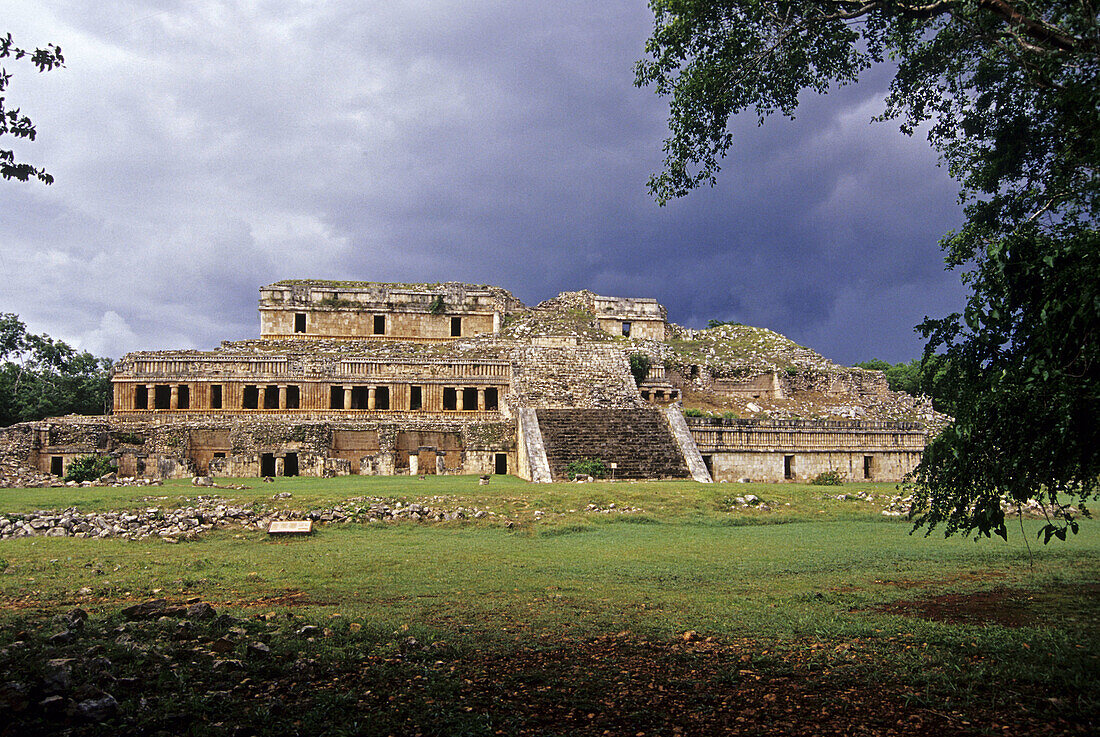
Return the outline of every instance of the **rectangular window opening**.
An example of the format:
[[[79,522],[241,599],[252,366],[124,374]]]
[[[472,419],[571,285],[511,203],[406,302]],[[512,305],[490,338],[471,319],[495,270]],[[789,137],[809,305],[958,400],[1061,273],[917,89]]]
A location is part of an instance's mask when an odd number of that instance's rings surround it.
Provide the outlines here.
[[[213,455],[214,458],[224,458],[226,457],[226,453],[224,452],[214,452]]]
[[[422,409],[422,386],[410,386],[409,409],[412,410],[418,410]]]
[[[344,390],[343,386],[332,386],[330,389],[330,409],[344,409]]]
[[[507,475],[508,471],[507,464],[507,454],[503,453],[497,453],[495,456],[494,470],[496,475]]]
[[[386,319],[384,315],[375,315],[373,318],[373,333],[376,335],[385,335],[386,331]]]
[[[242,397],[242,409],[259,409],[259,388],[254,385],[247,385],[243,388]]]
[[[631,333],[631,322],[623,321],[622,324],[622,335],[625,337],[630,337]]]
[[[375,409],[382,410],[386,410],[390,409],[390,402],[389,387],[385,386],[380,386],[375,388]]]
[[[59,456],[51,456],[51,468],[50,473],[55,476],[63,476],[63,457]]]
[[[464,410],[478,410],[478,392],[477,388],[468,387],[462,389],[463,395],[463,404]]]
[[[210,386],[210,408],[215,409],[222,409],[222,385],[218,384]]]
[[[457,410],[457,392],[455,388],[451,387],[445,387],[443,390],[443,396],[442,401],[444,410]]]
[[[272,453],[261,454],[260,469],[260,475],[263,477],[274,477],[276,467],[275,458]]]
[[[794,467],[795,455],[784,455],[784,479],[791,480],[794,478]]]
[[[190,398],[189,385],[183,384],[177,386],[177,409],[190,409]]]
[[[368,407],[369,388],[365,386],[356,386],[352,388],[351,403],[351,409],[355,409],[360,410],[369,408]]]
[[[154,409],[170,409],[171,395],[171,389],[170,385],[155,385],[154,392]]]
[[[134,398],[134,409],[139,410],[144,410],[149,409],[149,404],[148,387],[143,385],[139,385],[135,387]]]
[[[269,385],[264,388],[263,397],[263,409],[279,409],[279,387],[276,385]]]
[[[294,333],[306,333],[306,313],[296,313],[294,319]]]
[[[485,388],[485,409],[494,411],[499,409],[499,392],[497,388],[493,387]]]
[[[450,320],[450,335],[453,337],[460,337],[462,334],[462,317],[452,317]]]
[[[296,385],[288,385],[286,388],[286,409],[300,409],[300,388]]]
[[[283,475],[289,477],[299,475],[299,462],[297,453],[286,453],[284,460],[284,470]]]

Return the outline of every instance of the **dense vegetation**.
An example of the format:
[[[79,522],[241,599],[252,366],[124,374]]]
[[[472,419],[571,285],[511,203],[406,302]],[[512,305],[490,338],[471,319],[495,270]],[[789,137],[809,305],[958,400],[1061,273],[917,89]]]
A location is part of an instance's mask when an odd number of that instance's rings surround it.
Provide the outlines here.
[[[35,335],[28,332],[24,323],[14,314],[0,312],[0,427],[14,423],[70,414],[96,415],[108,412],[111,405],[111,388],[109,374],[112,359],[96,357],[86,351],[78,351],[62,341],[53,339],[46,335]]]

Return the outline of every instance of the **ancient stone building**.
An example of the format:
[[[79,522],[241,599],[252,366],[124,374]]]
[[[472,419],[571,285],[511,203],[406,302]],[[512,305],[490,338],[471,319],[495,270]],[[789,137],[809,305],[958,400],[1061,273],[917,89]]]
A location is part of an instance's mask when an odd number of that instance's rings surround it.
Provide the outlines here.
[[[722,367],[678,352],[692,348],[655,300],[604,297],[587,292],[567,293],[529,309],[503,288],[462,284],[388,284],[361,282],[283,281],[260,288],[260,339],[225,342],[215,350],[137,352],[125,356],[113,369],[114,404],[111,416],[59,418],[0,429],[0,455],[60,476],[74,457],[94,452],[114,457],[120,475],[149,477],[325,475],[512,474],[534,481],[563,480],[570,461],[595,457],[615,466],[616,478],[693,478],[697,480],[806,480],[827,469],[850,479],[898,480],[918,462],[924,442],[923,426],[912,422],[685,418],[681,403],[685,391],[760,401],[819,395],[856,401],[868,381],[879,394],[878,378],[832,370],[804,376],[789,366],[724,378]],[[641,355],[650,366],[644,376],[631,374],[630,356]]]

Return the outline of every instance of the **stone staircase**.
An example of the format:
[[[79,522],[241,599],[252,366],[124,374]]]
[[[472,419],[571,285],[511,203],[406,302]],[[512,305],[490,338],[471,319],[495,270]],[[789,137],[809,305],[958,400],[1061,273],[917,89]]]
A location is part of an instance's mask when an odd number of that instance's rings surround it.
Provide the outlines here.
[[[609,466],[613,462],[617,464],[614,474],[616,479],[688,479],[692,477],[681,451],[660,409],[538,409],[537,414],[552,478],[556,481],[568,480],[565,471],[570,462],[585,458],[598,458]]]

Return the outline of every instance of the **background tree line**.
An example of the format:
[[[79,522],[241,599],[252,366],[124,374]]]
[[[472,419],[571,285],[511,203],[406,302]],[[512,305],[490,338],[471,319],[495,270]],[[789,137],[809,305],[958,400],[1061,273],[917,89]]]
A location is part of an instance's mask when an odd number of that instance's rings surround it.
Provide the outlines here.
[[[103,415],[110,410],[112,401],[110,378],[111,359],[97,357],[86,351],[78,351],[64,342],[45,335],[35,335],[28,332],[25,325],[14,313],[0,313],[0,427],[14,423],[70,414]]]

